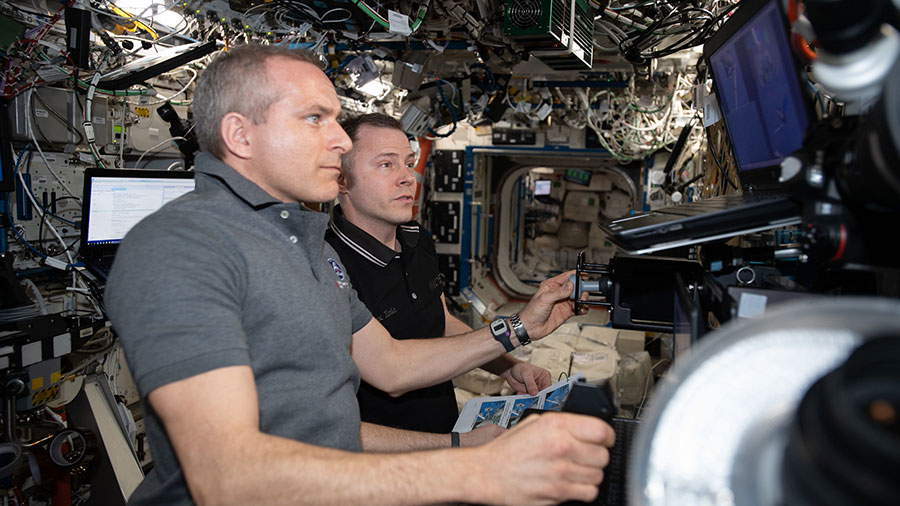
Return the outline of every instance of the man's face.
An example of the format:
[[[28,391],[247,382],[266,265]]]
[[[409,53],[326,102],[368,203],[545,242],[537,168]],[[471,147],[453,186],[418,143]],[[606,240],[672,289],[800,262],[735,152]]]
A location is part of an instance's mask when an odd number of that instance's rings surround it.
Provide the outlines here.
[[[363,125],[357,132],[357,141],[354,145],[351,155],[353,162],[351,168],[344,171],[346,183],[342,189],[342,207],[353,207],[356,221],[364,220],[377,225],[389,225],[394,226],[411,220],[416,184],[413,170],[416,159],[405,134],[401,130]]]
[[[265,112],[265,121],[259,124],[249,123],[247,127],[252,149],[250,178],[271,195],[285,202],[324,202],[332,200],[337,196],[342,154],[350,150],[352,142],[337,121],[340,110],[340,103],[331,82],[319,69],[309,63],[278,57],[268,59],[267,66],[269,85],[276,89],[278,98]]]

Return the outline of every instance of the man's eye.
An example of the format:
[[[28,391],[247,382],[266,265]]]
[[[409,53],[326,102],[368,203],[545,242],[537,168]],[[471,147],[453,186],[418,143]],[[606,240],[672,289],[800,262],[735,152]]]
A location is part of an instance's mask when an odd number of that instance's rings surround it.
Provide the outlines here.
[[[313,114],[308,116],[307,119],[311,122],[316,124],[320,122],[321,116],[317,114]]]

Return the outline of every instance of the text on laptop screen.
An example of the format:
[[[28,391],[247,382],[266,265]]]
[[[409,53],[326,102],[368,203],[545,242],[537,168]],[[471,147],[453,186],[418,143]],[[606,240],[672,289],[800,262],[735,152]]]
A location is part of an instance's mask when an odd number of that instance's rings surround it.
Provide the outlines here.
[[[88,245],[114,244],[119,243],[130,229],[143,218],[159,209],[166,203],[194,189],[194,179],[184,179],[125,177],[96,177],[91,179],[87,240]]]
[[[779,165],[783,159],[802,146],[802,139],[809,121],[802,97],[797,71],[793,62],[780,10],[776,4],[776,0],[772,0],[741,27],[720,47],[709,58],[714,77],[714,82],[739,169],[743,171]]]

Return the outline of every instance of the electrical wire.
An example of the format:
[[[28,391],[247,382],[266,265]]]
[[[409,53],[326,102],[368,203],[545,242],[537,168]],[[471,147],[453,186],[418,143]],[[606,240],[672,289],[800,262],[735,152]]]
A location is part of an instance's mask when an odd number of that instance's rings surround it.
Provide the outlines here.
[[[157,105],[169,101],[174,98],[186,92],[190,86],[194,83],[198,76],[197,71],[189,67],[182,67],[182,69],[189,71],[192,75],[187,84],[186,84],[178,91],[172,95],[167,97],[163,95],[159,94],[157,95],[162,98],[161,100],[152,102],[147,105]]]
[[[639,417],[647,398],[649,397],[649,380],[652,375],[654,369],[661,364],[668,363],[672,362],[667,358],[663,358],[655,364],[651,366],[644,381],[643,385],[642,394],[642,398],[641,402],[639,406],[635,412],[635,418]]]
[[[38,151],[40,157],[51,174],[68,194],[76,198],[79,203],[81,202],[81,198],[75,193],[71,189],[65,181],[58,175],[49,162],[41,149],[39,144],[34,134],[30,119],[31,114],[25,114],[25,128],[29,135],[33,143],[34,148]],[[25,107],[26,111],[31,109],[31,102],[34,89],[30,87],[25,96]]]
[[[448,82],[441,79],[439,79],[436,85],[442,101],[450,112],[452,119],[452,127],[449,132],[443,134],[439,134],[429,127],[428,131],[433,137],[442,138],[450,137],[457,129],[457,120],[458,120],[454,106],[447,100],[440,83],[442,82]]]
[[[147,154],[158,149],[167,143],[176,141],[177,140],[186,140],[186,138],[182,136],[176,136],[171,138],[164,140],[143,152],[138,159],[133,168],[140,168],[140,163]]]

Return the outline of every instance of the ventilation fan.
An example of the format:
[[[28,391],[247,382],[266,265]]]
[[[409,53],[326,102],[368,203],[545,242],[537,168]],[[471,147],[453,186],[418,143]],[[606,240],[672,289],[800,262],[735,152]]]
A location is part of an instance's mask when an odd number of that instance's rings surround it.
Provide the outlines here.
[[[531,28],[540,23],[543,10],[540,0],[518,0],[508,4],[507,16],[509,25],[519,29],[526,29]]]
[[[536,57],[555,70],[580,70],[592,68],[593,42],[593,7],[585,0],[507,0],[504,33],[510,40],[522,44]]]

